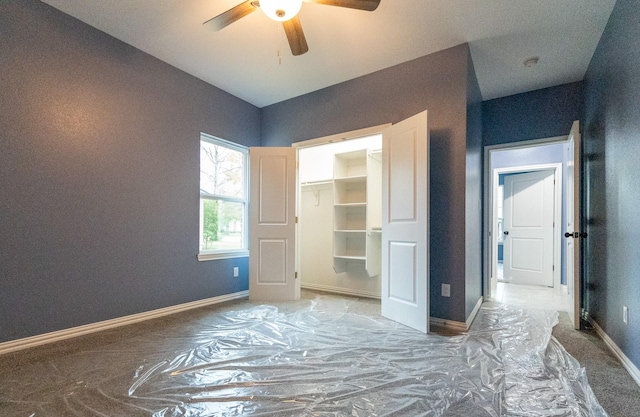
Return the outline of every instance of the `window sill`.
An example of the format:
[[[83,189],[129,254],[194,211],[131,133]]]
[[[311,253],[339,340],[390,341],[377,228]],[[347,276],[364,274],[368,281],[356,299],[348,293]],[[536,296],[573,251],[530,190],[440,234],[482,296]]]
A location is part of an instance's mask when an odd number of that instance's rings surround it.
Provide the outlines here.
[[[199,253],[197,256],[198,261],[202,262],[203,261],[217,260],[224,259],[236,258],[247,257],[249,256],[249,250],[239,250],[241,251],[218,253]]]

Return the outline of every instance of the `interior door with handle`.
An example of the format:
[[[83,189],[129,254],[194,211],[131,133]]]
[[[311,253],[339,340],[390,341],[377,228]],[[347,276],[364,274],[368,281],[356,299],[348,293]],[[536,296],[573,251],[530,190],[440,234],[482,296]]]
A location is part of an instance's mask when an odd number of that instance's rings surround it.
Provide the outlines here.
[[[554,285],[553,267],[554,193],[554,170],[544,170],[506,176],[504,188],[504,260],[503,273],[505,281],[518,284],[541,285],[550,287]]]

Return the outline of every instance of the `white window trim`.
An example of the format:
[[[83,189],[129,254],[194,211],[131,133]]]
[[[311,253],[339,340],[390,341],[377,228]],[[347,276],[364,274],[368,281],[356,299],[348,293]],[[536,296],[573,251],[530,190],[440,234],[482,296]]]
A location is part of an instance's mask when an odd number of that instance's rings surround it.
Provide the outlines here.
[[[249,256],[249,250],[240,250],[235,251],[215,252],[202,252],[197,255],[197,258],[199,262],[224,259],[241,258]]]
[[[249,148],[242,145],[201,132],[200,137],[200,141],[208,142],[212,144],[224,146],[243,153],[244,173],[244,199],[230,197],[199,193],[199,203],[203,198],[208,199],[244,203],[245,207],[244,214],[243,234],[244,248],[225,250],[208,250],[204,251],[200,250],[197,256],[198,262],[225,259],[240,258],[249,256],[248,228],[249,194],[249,169],[248,165],[249,161]],[[199,212],[199,219],[198,248],[200,248],[200,233],[202,225],[200,224],[202,212]]]

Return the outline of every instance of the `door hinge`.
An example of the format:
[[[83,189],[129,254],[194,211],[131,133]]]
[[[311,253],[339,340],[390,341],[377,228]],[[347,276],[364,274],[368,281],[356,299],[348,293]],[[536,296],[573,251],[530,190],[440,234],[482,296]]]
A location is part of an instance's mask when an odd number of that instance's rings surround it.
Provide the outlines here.
[[[552,266],[552,271],[555,271],[555,265]]]
[[[294,275],[295,279],[299,278],[298,277],[298,272],[296,271]]]
[[[295,222],[297,225],[298,221],[298,216],[295,216]]]

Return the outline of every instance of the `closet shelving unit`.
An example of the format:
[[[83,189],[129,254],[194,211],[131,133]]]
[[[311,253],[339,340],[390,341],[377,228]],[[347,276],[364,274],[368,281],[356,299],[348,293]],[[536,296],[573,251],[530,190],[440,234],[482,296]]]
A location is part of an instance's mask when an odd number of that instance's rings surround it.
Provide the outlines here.
[[[338,273],[346,271],[349,262],[358,262],[366,269],[369,276],[379,275],[380,243],[380,230],[374,219],[378,211],[375,207],[375,203],[370,201],[371,194],[380,194],[373,191],[371,174],[376,164],[370,162],[370,152],[366,149],[336,154],[334,158],[334,243],[333,247],[334,269]],[[378,178],[378,189],[380,183]]]

